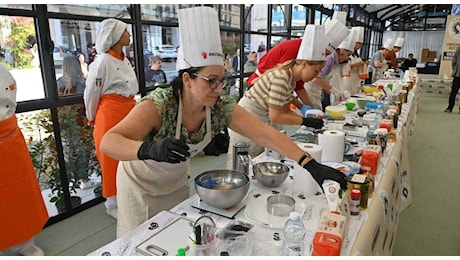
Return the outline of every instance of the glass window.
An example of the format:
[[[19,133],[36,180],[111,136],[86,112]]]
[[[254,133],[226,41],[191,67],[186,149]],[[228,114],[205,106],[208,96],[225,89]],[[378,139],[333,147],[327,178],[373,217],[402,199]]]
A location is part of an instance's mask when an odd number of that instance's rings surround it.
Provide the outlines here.
[[[279,5],[273,5],[272,12],[271,11],[272,17],[272,33],[286,33],[287,31],[287,17],[285,9],[285,5],[281,5],[277,4]]]
[[[300,5],[293,5],[292,15],[291,28],[292,28],[291,35],[295,37],[302,37],[306,25],[307,17],[307,9],[304,7]]]
[[[93,130],[93,126],[88,126],[88,122],[85,115],[85,109],[83,104],[77,104],[58,108],[58,114],[62,144],[66,170],[70,188],[71,194],[82,198],[81,204],[96,198],[92,188],[101,184],[101,170],[96,156],[92,134]]]
[[[33,18],[29,17],[7,16],[0,16],[0,35],[4,36],[0,38],[0,63],[4,64],[9,70],[15,79],[18,87],[16,101],[18,102],[45,98],[42,75],[40,70],[39,47],[37,44]]]
[[[101,17],[105,17],[109,18],[111,17],[115,17],[119,19],[129,19],[132,17],[129,13],[129,4],[48,4],[47,7],[49,12],[64,13],[76,15],[80,15]]]
[[[0,4],[0,8],[18,9],[32,10],[32,5],[30,4]]]

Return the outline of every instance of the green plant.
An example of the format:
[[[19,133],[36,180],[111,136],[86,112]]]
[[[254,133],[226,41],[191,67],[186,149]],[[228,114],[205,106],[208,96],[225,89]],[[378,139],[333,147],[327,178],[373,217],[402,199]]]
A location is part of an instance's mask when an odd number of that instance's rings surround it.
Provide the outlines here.
[[[92,140],[92,128],[88,127],[84,112],[84,108],[83,104],[77,104],[58,108],[58,118],[61,131],[61,137],[66,170],[67,181],[62,183],[61,176],[61,169],[59,168],[55,137],[53,133],[54,129],[50,111],[46,110],[35,111],[30,114],[21,117],[20,122],[30,135],[28,139],[30,154],[37,174],[37,178],[42,188],[47,188],[51,189],[50,202],[54,203],[58,209],[64,207],[64,195],[67,188],[71,195],[76,193],[76,187],[78,180],[87,180],[89,175],[93,173],[100,175],[100,168],[95,153],[94,146]]]

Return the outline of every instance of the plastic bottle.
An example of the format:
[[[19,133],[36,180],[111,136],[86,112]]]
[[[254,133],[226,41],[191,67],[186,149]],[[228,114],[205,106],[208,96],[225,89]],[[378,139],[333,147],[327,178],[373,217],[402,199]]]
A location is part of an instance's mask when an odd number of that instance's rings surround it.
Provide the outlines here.
[[[360,209],[361,191],[358,189],[355,188],[351,190],[350,198],[351,196],[350,205],[351,208],[350,213],[352,215],[359,215]]]
[[[300,213],[295,211],[290,213],[289,219],[286,221],[283,232],[284,236],[283,245],[283,254],[289,256],[300,256],[304,255],[304,251],[305,247],[304,243],[304,239],[306,232],[305,227],[303,223],[300,218]]]

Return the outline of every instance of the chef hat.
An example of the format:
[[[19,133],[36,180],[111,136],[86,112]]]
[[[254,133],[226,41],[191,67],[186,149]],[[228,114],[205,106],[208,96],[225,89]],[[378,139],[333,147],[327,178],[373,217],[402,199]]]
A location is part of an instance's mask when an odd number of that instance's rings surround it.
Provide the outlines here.
[[[383,46],[383,48],[385,48],[389,50],[392,50],[394,46],[394,43],[392,39],[391,38],[387,39],[387,40]]]
[[[326,59],[326,55],[325,50],[327,46],[327,39],[325,35],[325,29],[323,25],[318,25],[308,24],[305,29],[302,40],[301,45],[297,54],[297,59],[312,61],[323,61]]]
[[[223,65],[223,59],[224,57],[222,49],[219,26],[218,17],[216,10],[210,7],[202,6],[189,8],[179,9],[178,13],[179,31],[179,45],[178,56],[176,65],[176,69],[179,70],[187,69],[193,67],[198,67],[214,65]]]
[[[127,24],[119,20],[113,18],[109,18],[102,21],[101,25],[97,31],[96,36],[96,51],[100,54],[107,52],[110,48],[118,42],[126,29]]]
[[[351,31],[345,39],[345,40],[340,43],[338,47],[338,48],[343,49],[345,49],[352,52],[354,51],[354,48],[356,44],[358,34],[357,31],[353,30],[351,30]]]
[[[356,42],[358,42],[363,43],[364,41],[364,27],[360,26],[356,27],[352,27],[352,30],[356,31],[358,34],[357,33],[357,38]]]
[[[338,45],[350,34],[350,30],[342,23],[335,19],[325,23],[325,33],[327,37],[329,40],[329,44],[328,48],[333,52],[333,48],[337,48]],[[332,49],[330,48],[332,45]]]
[[[404,38],[400,37],[399,36],[396,40],[396,41],[394,45],[396,47],[400,47],[401,49],[404,43]]]
[[[342,24],[346,24],[347,12],[341,11],[335,11],[332,17],[332,20],[337,20],[341,22]]]

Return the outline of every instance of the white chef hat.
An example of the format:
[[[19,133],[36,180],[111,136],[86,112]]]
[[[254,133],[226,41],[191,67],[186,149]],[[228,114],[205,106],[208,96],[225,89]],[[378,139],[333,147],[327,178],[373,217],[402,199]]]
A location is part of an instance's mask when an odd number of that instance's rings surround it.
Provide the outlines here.
[[[179,45],[178,56],[176,65],[176,69],[179,70],[187,69],[193,67],[198,67],[214,65],[223,65],[223,54],[219,26],[217,11],[211,7],[203,6],[189,8],[179,9],[178,13],[179,31]]]
[[[327,44],[332,46],[328,46],[329,50],[334,51],[333,48],[337,48],[338,45],[350,34],[350,30],[342,23],[335,19],[325,23],[325,33],[330,42]]]
[[[364,41],[364,29],[365,31],[364,27],[360,26],[356,27],[352,27],[352,30],[356,31],[358,33],[356,42],[358,42],[363,43]]]
[[[404,38],[400,37],[399,36],[396,40],[396,41],[394,45],[396,47],[401,47],[402,49],[404,42]]]
[[[357,31],[353,30],[351,30],[351,31],[345,39],[345,40],[340,43],[338,47],[338,48],[347,50],[353,52],[357,41],[357,37],[358,35]]]
[[[318,25],[308,24],[305,29],[302,40],[301,45],[297,54],[297,59],[312,61],[323,61],[326,59],[326,55],[325,50],[327,46],[327,39],[325,35],[325,29],[323,25]]]
[[[394,46],[394,43],[392,39],[391,38],[387,39],[387,40],[383,46],[383,48],[385,48],[389,50],[392,50]]]
[[[96,45],[95,45],[97,53],[101,54],[106,52],[114,45],[118,42],[126,29],[127,24],[119,20],[113,18],[109,18],[102,21],[100,26],[96,34]]]
[[[341,11],[335,11],[332,17],[332,20],[334,20],[334,19],[339,21],[343,24],[345,25],[346,24],[347,12]]]

